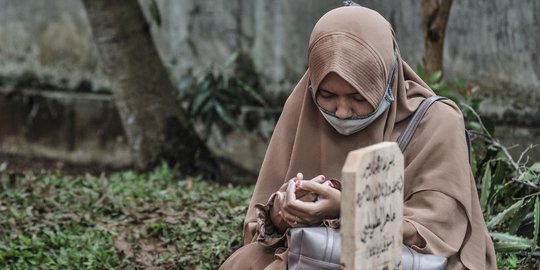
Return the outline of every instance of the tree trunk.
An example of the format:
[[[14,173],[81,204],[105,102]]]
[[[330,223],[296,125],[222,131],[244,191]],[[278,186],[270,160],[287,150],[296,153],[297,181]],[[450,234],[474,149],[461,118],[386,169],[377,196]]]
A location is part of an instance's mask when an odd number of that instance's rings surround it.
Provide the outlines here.
[[[110,79],[112,90],[137,167],[142,169],[146,169],[163,160],[178,164],[183,174],[202,173],[206,177],[221,177],[217,160],[198,136],[190,124],[186,114],[182,109],[176,97],[176,91],[161,61],[149,31],[149,26],[144,17],[137,0],[83,0],[96,44],[106,73]]]
[[[424,58],[423,60],[426,73],[428,76],[434,72],[439,70],[443,71],[443,53],[446,28],[453,0],[422,0],[422,26],[424,37]]]

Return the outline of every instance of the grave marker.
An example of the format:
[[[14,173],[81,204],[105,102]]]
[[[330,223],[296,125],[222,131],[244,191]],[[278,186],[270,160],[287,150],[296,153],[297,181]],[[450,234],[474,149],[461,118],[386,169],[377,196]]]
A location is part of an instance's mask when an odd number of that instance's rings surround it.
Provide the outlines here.
[[[370,269],[401,270],[402,237],[401,230],[403,211],[403,178],[404,173],[403,156],[397,144],[393,142],[384,142],[364,148],[349,152],[342,171],[341,231],[341,264],[343,269]]]

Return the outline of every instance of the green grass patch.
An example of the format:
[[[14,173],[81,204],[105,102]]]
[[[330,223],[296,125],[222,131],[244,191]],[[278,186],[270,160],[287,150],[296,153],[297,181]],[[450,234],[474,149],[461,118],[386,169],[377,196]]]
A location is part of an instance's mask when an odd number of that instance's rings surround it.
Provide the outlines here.
[[[196,179],[179,180],[175,171],[164,164],[150,173],[135,173],[130,171],[106,176],[90,176],[68,177],[50,173],[36,175],[0,173],[0,269],[60,268],[67,269],[135,269],[156,266],[162,269],[216,269],[240,244],[243,218],[254,187],[219,186]]]
[[[163,164],[150,173],[137,173],[130,171],[104,176],[94,176],[90,175],[70,177],[53,173],[33,174],[23,174],[0,172],[0,269],[216,269],[241,244],[242,223],[254,187],[225,186],[209,183],[196,178],[180,179],[177,171]],[[536,269],[539,262],[534,257],[518,256],[512,252],[500,252],[497,259],[498,269]]]

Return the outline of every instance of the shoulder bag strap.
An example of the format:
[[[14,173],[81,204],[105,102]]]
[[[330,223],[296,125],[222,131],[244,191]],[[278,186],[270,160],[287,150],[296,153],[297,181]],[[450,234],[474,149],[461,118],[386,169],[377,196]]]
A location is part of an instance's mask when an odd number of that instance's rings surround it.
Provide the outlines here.
[[[397,140],[398,145],[400,149],[403,153],[410,141],[419,124],[426,112],[429,108],[434,102],[442,99],[446,99],[445,97],[434,95],[422,101],[416,110],[412,118],[409,123],[405,129],[401,134]]]

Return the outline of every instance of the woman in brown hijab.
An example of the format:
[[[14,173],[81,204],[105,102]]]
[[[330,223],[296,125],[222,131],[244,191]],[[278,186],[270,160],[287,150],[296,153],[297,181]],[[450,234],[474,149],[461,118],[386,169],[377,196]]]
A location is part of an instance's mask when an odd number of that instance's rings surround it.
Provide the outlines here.
[[[361,7],[343,7],[328,12],[316,23],[310,38],[308,53],[308,69],[287,100],[270,142],[244,223],[244,247],[238,250],[223,264],[221,269],[286,269],[287,254],[285,234],[289,227],[313,225],[339,226],[339,204],[340,200],[339,181],[325,179],[339,179],[340,172],[348,152],[383,141],[396,141],[420,103],[434,93],[401,58],[391,25],[377,12]],[[434,103],[424,117],[404,153],[405,161],[404,216],[402,227],[404,244],[421,253],[440,255],[448,258],[448,269],[496,269],[494,249],[483,218],[473,177],[470,169],[462,114],[453,102],[446,100]]]

